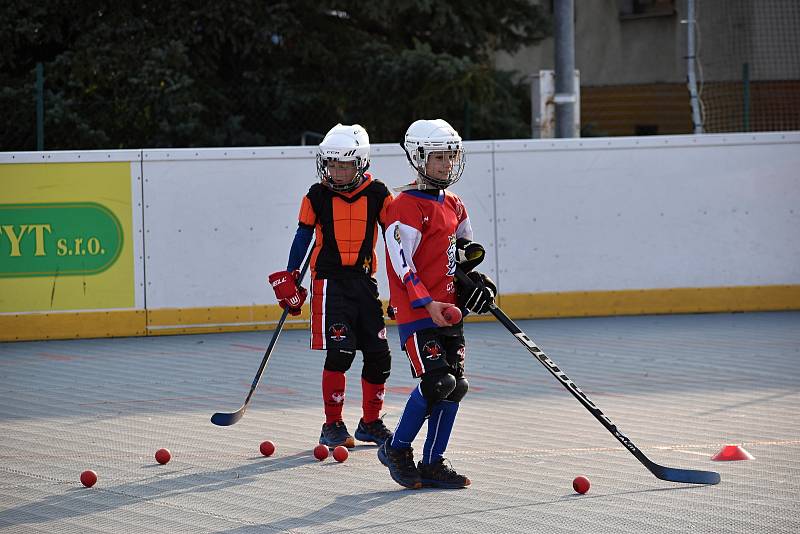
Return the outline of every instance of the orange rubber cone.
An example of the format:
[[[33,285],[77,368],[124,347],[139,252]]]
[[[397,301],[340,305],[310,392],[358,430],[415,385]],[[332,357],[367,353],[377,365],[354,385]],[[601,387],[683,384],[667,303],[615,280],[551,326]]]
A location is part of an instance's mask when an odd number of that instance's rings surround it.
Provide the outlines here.
[[[728,461],[751,460],[755,458],[753,456],[739,445],[726,445],[715,455],[711,459],[714,461]]]

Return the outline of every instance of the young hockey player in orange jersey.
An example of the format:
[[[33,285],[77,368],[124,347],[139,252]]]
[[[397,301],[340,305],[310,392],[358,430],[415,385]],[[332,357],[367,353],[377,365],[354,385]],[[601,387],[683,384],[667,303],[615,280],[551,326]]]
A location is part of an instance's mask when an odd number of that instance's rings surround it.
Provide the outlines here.
[[[380,445],[392,436],[380,417],[391,360],[375,274],[377,266],[375,251],[376,239],[385,226],[387,210],[393,199],[386,186],[368,173],[370,148],[368,134],[361,125],[338,125],[328,132],[318,148],[317,171],[320,182],[312,185],[302,201],[297,231],[292,244],[286,271],[274,272],[269,278],[280,304],[294,315],[299,314],[308,292],[297,284],[300,266],[313,236],[315,241],[311,259],[311,349],[327,351],[321,381],[326,422],[322,426],[319,443],[332,447],[343,445],[351,449],[355,444],[342,418],[346,387],[345,373],[350,367],[359,349],[364,357],[361,378],[363,415],[356,429],[355,438]]]

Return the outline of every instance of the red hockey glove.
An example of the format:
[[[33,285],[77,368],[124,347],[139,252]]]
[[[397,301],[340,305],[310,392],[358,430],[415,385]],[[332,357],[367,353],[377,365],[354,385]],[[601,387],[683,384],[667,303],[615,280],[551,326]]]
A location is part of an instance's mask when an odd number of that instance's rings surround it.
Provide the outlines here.
[[[300,276],[300,272],[296,270],[293,272],[285,271],[281,271],[274,273],[269,276],[269,281],[272,286],[280,305],[284,309],[289,309],[289,313],[294,316],[301,314],[301,308],[307,296],[307,290],[298,284],[298,280]]]

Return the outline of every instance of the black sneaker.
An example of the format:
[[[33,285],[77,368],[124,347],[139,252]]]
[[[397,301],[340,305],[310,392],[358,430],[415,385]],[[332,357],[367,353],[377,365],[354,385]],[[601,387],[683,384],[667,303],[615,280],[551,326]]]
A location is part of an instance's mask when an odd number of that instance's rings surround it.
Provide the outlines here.
[[[359,422],[357,429],[355,432],[355,438],[361,441],[374,443],[380,446],[386,441],[392,439],[393,435],[391,431],[386,427],[380,418],[370,423],[364,423],[363,417]]]
[[[421,461],[418,465],[418,469],[422,482],[423,487],[454,488],[461,488],[469,486],[471,482],[467,477],[459,474],[453,469],[449,461],[441,457],[437,462],[425,465]]]
[[[353,448],[355,445],[354,438],[349,433],[345,424],[341,421],[323,424],[321,434],[318,442],[331,448],[342,445],[348,448]]]
[[[382,464],[388,467],[392,479],[402,486],[412,489],[418,489],[422,487],[420,475],[413,460],[413,450],[411,447],[407,448],[395,448],[391,447],[387,439],[378,449],[378,458]]]

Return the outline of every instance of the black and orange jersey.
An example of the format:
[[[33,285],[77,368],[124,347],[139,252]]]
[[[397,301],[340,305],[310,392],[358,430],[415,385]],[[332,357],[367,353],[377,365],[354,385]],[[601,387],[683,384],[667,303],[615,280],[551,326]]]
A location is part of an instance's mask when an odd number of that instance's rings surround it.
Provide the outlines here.
[[[315,243],[311,259],[312,278],[343,279],[374,275],[377,269],[377,260],[375,249],[378,233],[377,225],[380,224],[382,234],[385,227],[387,207],[392,203],[392,196],[385,184],[366,173],[364,182],[351,192],[335,192],[320,183],[312,185],[302,202],[298,218],[299,224],[315,229]]]

